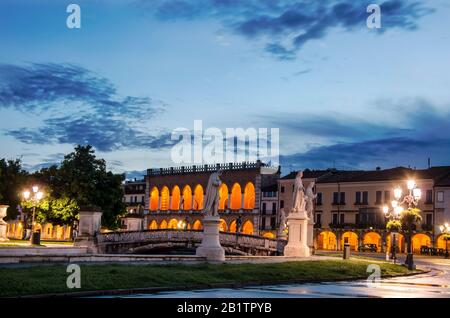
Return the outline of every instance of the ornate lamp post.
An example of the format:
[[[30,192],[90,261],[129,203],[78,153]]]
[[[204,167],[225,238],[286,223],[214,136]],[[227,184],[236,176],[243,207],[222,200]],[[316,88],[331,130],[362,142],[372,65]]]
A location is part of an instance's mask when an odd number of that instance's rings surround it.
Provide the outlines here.
[[[43,193],[39,191],[39,190],[38,186],[33,186],[32,189],[32,195],[31,192],[27,190],[23,192],[23,196],[26,201],[30,201],[32,204],[33,213],[32,214],[31,233],[30,242],[34,241],[33,240],[33,237],[35,221],[35,210],[37,205],[42,198],[43,197]]]
[[[446,245],[445,254],[445,258],[449,258],[448,245],[448,241],[450,238],[450,227],[449,223],[445,223],[445,224],[440,226],[440,230],[442,234],[443,232],[445,244]]]
[[[397,200],[396,202],[395,200],[391,202],[392,208],[391,210],[387,205],[383,207],[383,211],[386,217],[387,218],[391,221],[396,222],[400,222],[401,214],[403,212],[403,208],[402,207],[398,205]],[[395,265],[396,261],[396,239],[398,230],[397,229],[393,229],[392,231],[391,229],[392,237],[392,244],[391,257],[393,260]]]

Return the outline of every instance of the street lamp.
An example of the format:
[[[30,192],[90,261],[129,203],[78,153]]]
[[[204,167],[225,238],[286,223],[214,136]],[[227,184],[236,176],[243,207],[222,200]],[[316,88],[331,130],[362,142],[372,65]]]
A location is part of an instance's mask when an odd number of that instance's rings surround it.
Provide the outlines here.
[[[408,180],[406,184],[407,184],[408,193],[403,196],[403,191],[401,187],[396,187],[394,190],[394,198],[396,199],[391,202],[392,209],[391,213],[388,206],[383,207],[383,211],[386,216],[394,220],[399,220],[404,212],[410,210],[418,205],[420,199],[422,195],[421,190],[417,186],[415,180]],[[414,264],[412,250],[412,233],[411,224],[408,224],[408,231],[407,235],[408,239],[408,244],[407,257],[405,263],[408,267],[409,271],[414,269]],[[407,210],[403,209],[403,205],[407,205]],[[395,241],[392,243],[395,244]],[[394,237],[395,240],[395,234]]]
[[[31,195],[30,191],[27,190],[23,192],[23,196],[26,201],[30,201],[32,203],[32,207],[33,211],[32,216],[31,231],[30,240],[31,244],[33,241],[33,237],[35,221],[35,212],[36,206],[43,196],[43,193],[39,191],[39,190],[38,186],[33,186],[32,188],[32,192],[33,194]]]
[[[391,203],[392,209],[390,209],[386,204],[383,208],[383,211],[386,217],[390,220],[394,222],[400,220],[401,214],[403,211],[403,207],[399,206],[397,201],[392,201]],[[396,261],[396,234],[397,230],[391,230],[392,234],[392,244],[391,257],[393,260],[395,265]]]
[[[445,224],[440,226],[440,230],[442,234],[443,232],[446,247],[445,252],[445,258],[449,258],[448,245],[448,241],[450,238],[450,227],[449,223],[445,223]]]

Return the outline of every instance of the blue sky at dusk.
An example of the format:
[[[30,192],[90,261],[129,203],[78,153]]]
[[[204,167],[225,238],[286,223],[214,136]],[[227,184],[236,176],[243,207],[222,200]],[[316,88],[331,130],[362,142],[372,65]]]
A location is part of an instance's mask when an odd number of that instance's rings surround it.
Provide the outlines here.
[[[379,166],[386,168],[399,165],[425,167],[429,156],[433,165],[450,165],[450,2],[443,0],[418,1],[398,0],[373,1],[345,0],[320,1],[300,0],[169,0],[83,1],[3,0],[0,5],[0,157],[21,158],[26,168],[33,169],[59,162],[77,144],[92,144],[114,172],[141,171],[147,168],[172,166],[170,159],[170,132],[177,127],[193,128],[194,119],[202,119],[205,127],[256,127],[279,128],[281,161],[285,172],[299,168],[322,168],[371,169]],[[371,3],[381,4],[383,27],[379,30],[366,28],[366,6]],[[75,2],[81,6],[81,29],[66,28],[66,6]]]

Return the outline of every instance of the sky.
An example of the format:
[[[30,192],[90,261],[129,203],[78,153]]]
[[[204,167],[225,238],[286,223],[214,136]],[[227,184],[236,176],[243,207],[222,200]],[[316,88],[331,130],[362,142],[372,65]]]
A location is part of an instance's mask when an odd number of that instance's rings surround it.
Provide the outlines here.
[[[0,158],[21,158],[25,168],[31,171],[57,163],[77,144],[91,144],[114,172],[127,172],[129,177],[138,175],[147,169],[173,166],[171,132],[181,127],[193,130],[194,120],[202,120],[204,128],[278,128],[280,133],[280,159],[283,172],[308,168],[372,169],[398,166],[427,167],[429,157],[433,166],[450,164],[450,3],[445,0],[326,0],[126,0],[120,1],[2,0],[0,6]],[[66,8],[73,2],[81,7],[81,29],[68,29]],[[375,3],[381,7],[381,29],[369,29],[366,24],[368,5]]]

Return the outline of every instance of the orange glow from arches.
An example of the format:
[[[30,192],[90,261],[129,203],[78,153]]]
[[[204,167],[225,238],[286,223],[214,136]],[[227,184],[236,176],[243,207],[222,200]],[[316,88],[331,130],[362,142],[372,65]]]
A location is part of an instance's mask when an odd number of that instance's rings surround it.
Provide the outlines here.
[[[166,220],[163,220],[162,222],[161,220],[160,227],[158,228],[163,229],[167,229],[167,227],[168,225]]]
[[[428,235],[420,233],[416,234],[412,237],[412,247],[413,253],[420,253],[420,250],[422,246],[430,247],[431,245],[431,239]]]
[[[229,228],[229,232],[231,232],[235,233],[236,231],[236,220],[233,220],[230,224]]]
[[[363,244],[375,244],[377,247],[377,251],[381,252],[382,242],[382,240],[381,235],[375,232],[368,232],[370,233],[366,233],[364,236]]]
[[[275,235],[274,234],[270,232],[267,232],[263,234],[263,237],[273,239],[275,238]]]
[[[195,187],[194,194],[194,204],[193,209],[195,210],[199,210],[203,209],[203,204],[204,196],[203,187],[199,184]]]
[[[237,183],[235,183],[232,188],[231,195],[231,199],[230,208],[236,210],[241,208],[241,203],[242,197],[241,188],[239,184]]]
[[[178,211],[180,208],[180,200],[181,198],[180,193],[180,189],[178,186],[174,186],[172,190],[171,205],[170,209],[173,210]]]
[[[193,230],[202,230],[203,226],[202,228],[202,224],[200,220],[196,220],[193,225]]]
[[[168,224],[168,227],[166,228],[171,229],[176,229],[178,228],[177,224],[178,226],[178,220],[175,219],[171,219]]]
[[[156,211],[158,210],[159,198],[159,192],[157,187],[153,187],[150,194],[150,210],[152,211]]]
[[[337,244],[337,240],[336,236],[333,232],[329,231],[325,231],[321,232],[317,239],[317,241],[318,249],[323,250],[336,250]]]
[[[227,224],[225,220],[224,219],[220,219],[219,231],[224,232],[228,231],[227,230]]]
[[[149,229],[152,230],[156,230],[158,227],[157,222],[154,220],[152,220],[149,226]]]
[[[189,185],[186,185],[183,190],[183,210],[191,210],[192,206],[192,191]]]
[[[222,183],[222,184],[219,191],[219,210],[224,210],[228,209],[228,188],[226,184],[224,183]]]
[[[255,203],[255,188],[253,184],[254,183],[249,182],[245,187],[244,192],[244,209],[254,209]]]
[[[356,251],[358,250],[358,237],[356,233],[352,232],[345,232],[342,236],[342,242],[341,244],[343,249],[343,247],[346,242],[350,244],[350,249]]]
[[[251,221],[247,220],[248,221],[245,221],[242,227],[242,233],[245,234],[249,235],[253,235],[253,223]]]
[[[168,187],[164,186],[162,190],[161,191],[161,199],[160,210],[168,210],[169,206],[169,191]]]

